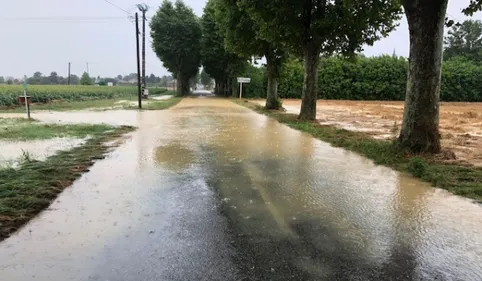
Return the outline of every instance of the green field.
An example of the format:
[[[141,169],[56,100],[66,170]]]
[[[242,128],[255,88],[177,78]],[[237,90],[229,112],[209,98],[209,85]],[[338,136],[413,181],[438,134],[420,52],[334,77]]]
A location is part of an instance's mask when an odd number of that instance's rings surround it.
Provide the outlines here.
[[[77,86],[55,85],[32,85],[28,87],[27,94],[32,97],[32,102],[45,104],[54,101],[59,101],[76,102],[96,100],[103,100],[130,97],[133,97],[137,95],[137,87],[123,86],[114,87],[100,86]],[[17,99],[18,97],[23,95],[23,87],[20,85],[0,85],[0,107],[12,107],[19,106]],[[167,89],[161,88],[150,89],[150,95],[158,95],[168,91]]]

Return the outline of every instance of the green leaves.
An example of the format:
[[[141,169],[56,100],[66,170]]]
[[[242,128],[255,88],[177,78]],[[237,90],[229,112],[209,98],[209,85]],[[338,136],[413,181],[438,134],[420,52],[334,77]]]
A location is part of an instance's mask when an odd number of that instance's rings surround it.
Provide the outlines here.
[[[385,36],[396,27],[401,14],[401,7],[398,0],[385,0],[361,1],[350,0],[340,1],[324,0],[320,1],[306,0],[238,0],[239,6],[250,14],[251,18],[260,26],[260,36],[271,42],[279,42],[288,46],[294,54],[302,54],[301,50],[309,44],[314,43],[325,53],[339,52],[344,53],[351,53],[360,49],[363,44],[372,44],[381,37]]]
[[[247,60],[247,57],[242,57],[230,51],[225,48],[225,39],[216,20],[216,12],[218,0],[209,0],[207,3],[201,20],[203,33],[202,41],[202,63],[206,72],[213,78],[215,79],[217,84],[226,83],[227,85],[227,80],[234,78],[235,75]]]
[[[151,31],[151,35],[153,42],[153,49],[168,70],[176,75],[178,80],[184,80],[180,83],[186,82],[198,73],[201,60],[201,53],[200,55],[202,31],[199,20],[190,8],[185,5],[183,1],[177,0],[174,5],[169,0],[164,0],[162,6],[160,7],[150,23]],[[184,85],[184,92],[186,88]]]
[[[462,10],[463,13],[469,16],[473,16],[474,13],[478,11],[482,10],[482,1],[480,0],[470,0],[470,3],[468,7]]]
[[[88,73],[86,72],[84,72],[80,80],[80,84],[83,85],[93,85],[93,82],[91,78],[90,78]]]
[[[467,20],[460,24],[452,26],[448,33],[449,35],[445,38],[445,42],[444,59],[446,60],[450,59],[454,57],[461,56],[479,63],[482,62],[482,22],[479,20]]]

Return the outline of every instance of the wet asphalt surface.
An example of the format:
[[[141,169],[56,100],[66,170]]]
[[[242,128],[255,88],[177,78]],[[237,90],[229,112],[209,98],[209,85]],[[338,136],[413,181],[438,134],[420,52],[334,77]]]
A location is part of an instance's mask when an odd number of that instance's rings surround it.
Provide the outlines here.
[[[90,120],[136,125],[140,128],[130,135],[104,160],[97,162],[88,173],[63,192],[48,209],[17,233],[0,244],[0,280],[187,280],[482,280],[482,208],[469,200],[455,196],[383,167],[375,166],[372,162],[353,153],[338,149],[225,100],[200,97],[186,99],[169,111],[133,113],[124,111],[95,113],[76,113],[57,116],[59,122],[76,122]],[[51,115],[37,117],[50,121]]]

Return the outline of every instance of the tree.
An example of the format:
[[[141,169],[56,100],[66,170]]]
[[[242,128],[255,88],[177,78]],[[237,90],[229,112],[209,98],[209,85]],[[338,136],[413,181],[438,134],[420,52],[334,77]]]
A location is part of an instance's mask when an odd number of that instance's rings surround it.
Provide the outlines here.
[[[285,57],[284,51],[276,44],[260,38],[259,34],[261,29],[257,22],[251,19],[245,10],[240,9],[236,0],[219,0],[217,3],[216,19],[224,37],[226,46],[229,50],[241,56],[253,57],[265,57],[267,62],[267,68],[268,79],[266,109],[281,109],[281,104],[278,95],[278,85],[281,67]]]
[[[8,85],[12,85],[13,84],[13,80],[12,79],[8,79],[7,82]]]
[[[122,75],[119,75],[116,77],[117,81],[122,81],[123,78]]]
[[[150,24],[151,30],[151,36],[153,40],[153,49],[164,65],[170,72],[174,73],[178,82],[178,95],[189,95],[189,79],[195,76],[198,72],[201,60],[200,53],[200,42],[202,34],[198,18],[196,17],[191,8],[187,7],[182,0],[177,0],[174,5],[169,0],[165,0],[154,16]]]
[[[50,76],[46,79],[48,79],[48,84],[59,84],[59,77],[57,73],[55,72],[51,72]]]
[[[201,84],[203,85],[205,89],[209,89],[210,88],[212,83],[212,79],[207,72],[203,69],[200,75]]]
[[[172,76],[168,76],[164,75],[163,77],[158,80],[160,80],[159,83],[161,87],[167,87],[167,83],[173,80]]]
[[[467,58],[476,62],[482,62],[482,21],[478,20],[466,20],[461,24],[457,24],[451,27],[448,33],[449,34],[445,39],[445,48],[443,56],[445,61],[454,57],[461,56]]]
[[[86,72],[85,71],[81,77],[80,82],[81,85],[93,85],[93,82],[91,78],[90,78],[88,73]]]
[[[76,85],[80,84],[80,80],[78,76],[76,75],[71,74],[70,79],[71,86],[72,85]]]
[[[0,76],[0,84],[4,84],[5,82],[5,78],[2,76]]]
[[[247,59],[227,50],[225,47],[225,42],[224,37],[216,20],[216,0],[209,0],[205,6],[203,15],[201,20],[203,35],[201,43],[202,48],[201,52],[202,56],[202,63],[205,71],[214,79],[216,84],[215,93],[216,95],[225,96],[229,96],[233,95],[233,88],[235,76],[241,69],[241,68]]]
[[[330,54],[334,52],[345,54],[351,54],[361,49],[362,44],[370,45],[396,27],[395,23],[400,17],[400,5],[398,0],[375,0],[369,1],[347,0],[343,1],[313,0],[279,0],[275,2],[271,0],[237,0],[241,8],[247,11],[260,27],[259,36],[267,41],[285,45],[290,48],[291,52],[303,58],[305,74],[304,79],[302,105],[299,118],[305,120],[312,120],[316,118],[317,83],[317,72],[321,54]]]
[[[482,10],[482,1],[480,0],[470,0],[470,3],[468,7],[463,10],[463,14],[464,13],[469,16],[471,16],[476,12]]]
[[[401,147],[406,148],[414,152],[423,152],[436,153],[440,152],[439,111],[443,39],[446,13],[448,0],[419,1],[415,0],[402,0],[409,27],[410,41],[410,52],[408,78],[403,122],[401,133],[398,140]]]
[[[192,77],[189,81],[189,84],[190,88],[196,88],[197,85],[199,81],[200,77],[199,71],[196,75],[197,76]]]

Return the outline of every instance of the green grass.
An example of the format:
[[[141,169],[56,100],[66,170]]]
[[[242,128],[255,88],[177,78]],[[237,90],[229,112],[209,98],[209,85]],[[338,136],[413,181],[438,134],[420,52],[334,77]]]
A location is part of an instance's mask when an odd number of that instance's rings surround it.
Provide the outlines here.
[[[65,188],[69,186],[93,165],[95,160],[104,158],[109,146],[105,143],[120,137],[124,134],[133,130],[133,128],[124,126],[113,129],[95,131],[92,136],[85,144],[68,151],[62,151],[52,156],[41,162],[27,159],[21,165],[18,169],[9,168],[5,169],[0,169],[0,240],[4,239],[48,206]]]
[[[259,113],[269,116],[290,127],[310,134],[314,137],[330,143],[336,147],[341,147],[356,152],[373,160],[376,164],[388,166],[397,170],[408,173],[430,183],[435,186],[445,189],[455,194],[467,197],[482,202],[482,168],[459,164],[450,164],[441,162],[431,155],[414,155],[400,149],[397,145],[395,141],[383,140],[377,140],[368,135],[361,132],[355,132],[336,128],[333,126],[321,125],[316,122],[298,120],[296,115],[286,113],[279,111],[269,111],[258,105],[244,101],[234,100],[234,102],[249,108]]]
[[[167,100],[161,101],[151,101],[143,107],[143,109],[148,110],[164,110],[176,105],[184,98],[180,97],[174,97],[172,98]]]
[[[130,95],[111,99],[90,100],[84,101],[59,101],[43,104],[32,104],[30,108],[32,112],[39,111],[64,111],[87,110],[85,109],[94,110],[126,109],[137,109],[137,103],[135,105],[127,103],[119,103],[119,101],[123,101],[136,102],[137,100],[137,96]],[[181,98],[175,97],[168,100],[158,101],[151,99],[143,100],[143,109],[150,110],[161,110],[170,108],[180,102]],[[0,107],[0,113],[25,113],[25,106],[17,106],[15,107]],[[168,91],[154,96],[175,95],[176,93]]]
[[[74,85],[70,86],[66,85],[28,85],[27,93],[31,98],[33,103],[38,104],[46,104],[58,101],[75,102],[97,100],[117,99],[125,97],[137,96],[138,89],[135,85],[125,86],[117,86],[113,87],[103,86],[90,86]],[[17,100],[18,96],[23,96],[23,87],[20,85],[4,85],[0,84],[0,107],[19,107],[20,105]],[[161,95],[167,92],[167,88],[149,88],[151,95]]]
[[[94,135],[101,134],[109,130],[113,130],[114,127],[102,124],[97,125],[83,124],[70,124],[66,125],[52,124],[46,124],[31,120],[19,118],[5,119],[0,118],[0,139],[11,140],[29,140],[48,139],[58,137],[70,137],[83,138]]]

